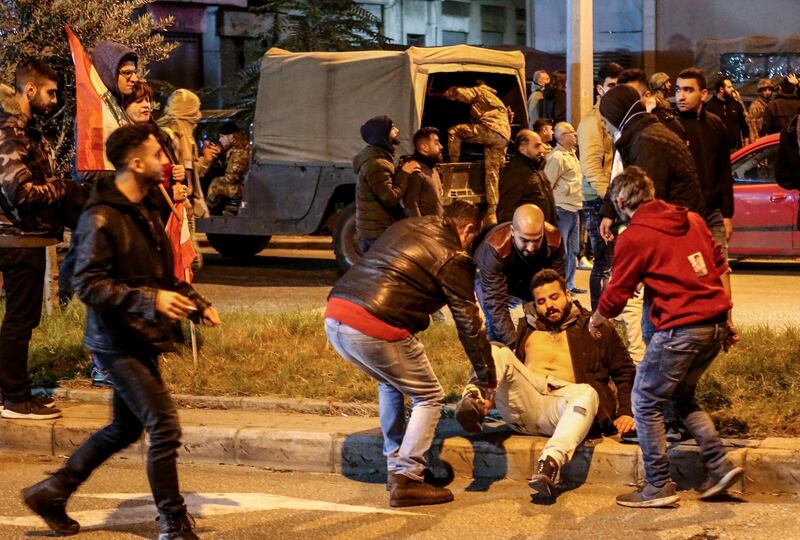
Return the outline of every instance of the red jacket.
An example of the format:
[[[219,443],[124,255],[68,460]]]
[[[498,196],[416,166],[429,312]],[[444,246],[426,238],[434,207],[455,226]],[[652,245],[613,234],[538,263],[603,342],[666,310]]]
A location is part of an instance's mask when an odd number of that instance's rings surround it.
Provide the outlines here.
[[[719,245],[715,243],[703,218],[685,208],[672,205],[658,199],[644,204],[636,211],[627,230],[621,234],[615,247],[611,281],[600,299],[597,310],[607,319],[619,315],[641,281],[645,284],[646,292],[652,299],[651,319],[659,331],[707,321],[720,316],[732,308],[731,298],[723,287],[720,276],[730,270]]]

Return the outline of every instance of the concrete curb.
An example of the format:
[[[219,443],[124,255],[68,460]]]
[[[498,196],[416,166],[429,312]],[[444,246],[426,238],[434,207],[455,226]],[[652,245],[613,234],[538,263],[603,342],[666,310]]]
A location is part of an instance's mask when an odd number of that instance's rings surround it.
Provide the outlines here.
[[[385,461],[382,455],[382,439],[376,418],[336,417],[280,412],[254,411],[203,411],[182,409],[180,413],[183,427],[180,461],[245,465],[283,470],[338,473],[360,481],[381,482],[385,480]],[[490,427],[480,436],[467,436],[453,419],[441,419],[433,445],[431,462],[437,475],[473,478],[475,486],[486,486],[502,478],[524,481],[530,478],[547,438],[516,435],[504,428]],[[66,404],[64,418],[48,421],[0,420],[0,451],[58,456],[67,456],[96,430],[107,423],[110,410],[98,404]],[[726,440],[733,462],[745,466],[747,473],[735,490],[747,493],[779,492],[800,493],[800,439],[767,438],[763,440]],[[639,482],[643,477],[641,452],[637,446],[621,444],[611,437],[584,443],[562,472],[562,480],[572,484],[608,484],[624,486]],[[681,489],[695,488],[704,477],[694,443],[684,443],[670,448],[672,476]],[[123,453],[122,457],[144,461],[148,444],[144,438]]]
[[[378,416],[378,404],[364,403],[349,403],[310,399],[257,397],[217,396],[201,396],[185,394],[173,394],[173,399],[179,407],[195,409],[238,410],[256,410],[290,412],[331,416]],[[83,388],[54,388],[51,395],[57,399],[71,400],[92,403],[111,403],[111,389]]]

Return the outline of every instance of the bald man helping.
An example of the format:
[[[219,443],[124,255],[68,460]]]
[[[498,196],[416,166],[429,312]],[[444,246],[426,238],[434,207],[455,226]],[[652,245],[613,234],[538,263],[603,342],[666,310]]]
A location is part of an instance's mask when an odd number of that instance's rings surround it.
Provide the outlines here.
[[[486,320],[488,338],[512,347],[515,341],[515,329],[509,309],[533,299],[530,286],[532,277],[542,269],[552,269],[564,276],[564,253],[560,233],[556,227],[546,222],[542,210],[534,204],[524,204],[514,212],[512,221],[499,224],[488,233],[476,250],[474,257],[478,272],[476,283],[476,292]]]

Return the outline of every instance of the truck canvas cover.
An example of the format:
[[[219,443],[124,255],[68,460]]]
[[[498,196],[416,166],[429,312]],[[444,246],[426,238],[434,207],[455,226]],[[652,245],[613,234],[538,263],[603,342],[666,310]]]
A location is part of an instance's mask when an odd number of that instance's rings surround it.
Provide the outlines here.
[[[262,163],[350,165],[352,158],[365,144],[360,136],[360,126],[369,118],[378,115],[389,115],[401,131],[401,153],[411,153],[410,138],[420,126],[429,76],[436,73],[459,72],[478,72],[511,75],[518,81],[520,95],[525,96],[525,57],[518,51],[500,51],[459,45],[448,47],[426,48],[412,47],[405,51],[381,51],[292,53],[278,48],[268,49],[262,61],[253,131],[254,161]]]

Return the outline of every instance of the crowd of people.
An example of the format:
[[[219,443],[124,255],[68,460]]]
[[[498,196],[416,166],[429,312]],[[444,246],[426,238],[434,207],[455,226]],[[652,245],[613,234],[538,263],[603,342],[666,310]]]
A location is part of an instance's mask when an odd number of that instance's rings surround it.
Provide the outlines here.
[[[444,148],[438,128],[424,126],[412,135],[414,153],[394,160],[401,133],[388,116],[371,117],[360,129],[366,147],[352,160],[356,176],[356,236],[363,256],[332,288],[325,313],[325,333],[341,357],[376,379],[391,506],[438,504],[453,500],[453,493],[431,481],[427,458],[445,396],[417,336],[447,304],[472,369],[455,412],[465,430],[478,433],[491,407],[518,432],[549,436],[529,484],[537,492],[549,496],[556,492],[560,472],[588,433],[614,434],[643,448],[646,482],[636,490],[617,497],[620,506],[649,507],[672,505],[680,499],[669,473],[666,442],[689,436],[697,441],[707,473],[701,499],[729,489],[744,473],[728,459],[712,422],[695,400],[697,382],[720,351],[736,345],[727,253],[734,207],[729,154],[756,135],[785,129],[800,110],[794,75],[781,80],[779,95],[770,101],[772,86],[759,82],[760,97],[746,112],[728,78],[715,81],[712,98],[703,71],[687,67],[675,79],[607,63],[598,71],[596,106],[574,127],[566,121],[566,86],[563,73],[535,73],[529,126],[512,135],[512,114],[493,88],[482,81],[437,92],[441,97],[468,104],[471,120],[447,128],[448,159],[458,162],[463,141],[483,145],[486,208],[459,199],[446,204],[439,170]],[[59,177],[35,120],[56,106],[59,75],[35,58],[18,64],[14,88],[0,87],[0,270],[5,277],[6,310],[0,335],[0,384],[4,418],[51,419],[61,416],[52,399],[32,395],[27,365],[29,341],[41,315],[46,247],[59,242],[66,227],[74,232],[61,274],[65,302],[74,294],[89,307],[84,343],[92,354],[97,375],[113,387],[113,421],[86,441],[57,472],[22,492],[25,503],[59,534],[75,534],[80,526],[66,514],[67,499],[104,461],[148,432],[148,476],[161,519],[160,539],[197,538],[179,490],[175,462],[181,433],[176,410],[158,368],[158,355],[172,347],[175,321],[187,317],[212,326],[221,324],[216,310],[177,273],[163,222],[179,207],[191,221],[242,197],[248,140],[233,122],[221,126],[219,144],[198,145],[193,134],[201,117],[199,96],[184,88],[174,91],[155,122],[153,90],[139,78],[137,54],[122,44],[99,42],[91,59],[111,98],[106,100],[118,125],[103,145],[110,170],[73,170],[74,178]],[[575,272],[582,252],[582,222],[594,262],[590,277],[590,310],[576,300]],[[212,180],[205,195],[199,179],[223,150],[227,153],[226,174]],[[624,324],[628,342],[624,345],[612,319]],[[522,305],[524,314],[515,324],[509,309]],[[404,397],[412,400],[411,417],[405,418]]]
[[[440,92],[471,105],[471,123],[449,128],[449,159],[458,162],[460,136],[486,146],[486,190],[497,179],[486,210],[460,199],[445,205],[437,164],[444,159],[436,128],[424,127],[413,135],[414,155],[393,159],[401,135],[389,117],[370,118],[361,129],[366,146],[353,162],[357,174],[357,232],[363,256],[336,284],[328,298],[325,327],[330,342],[342,357],[377,380],[391,507],[451,502],[453,493],[437,484],[425,466],[444,395],[417,336],[447,304],[473,371],[456,406],[456,418],[468,432],[479,432],[491,407],[517,432],[549,436],[529,483],[534,491],[548,496],[556,493],[561,471],[588,433],[617,434],[623,442],[640,444],[645,464],[645,482],[634,491],[617,496],[617,504],[632,507],[672,506],[681,498],[669,474],[667,442],[695,438],[707,476],[700,489],[702,500],[731,488],[745,472],[728,458],[713,424],[694,398],[698,382],[720,351],[731,349],[740,338],[730,315],[733,304],[727,258],[734,206],[730,153],[760,136],[786,129],[800,111],[794,74],[781,79],[781,94],[771,101],[772,82],[759,82],[760,97],[747,110],[728,78],[720,77],[710,88],[704,73],[696,68],[684,68],[675,79],[609,63],[597,71],[595,107],[574,127],[564,118],[549,117],[561,74],[536,71],[529,103],[530,123],[510,136],[503,109],[483,97],[497,94],[483,82]],[[592,256],[588,307],[576,300],[575,270],[586,252]],[[411,399],[411,417],[403,416],[403,397]],[[515,323],[510,309],[521,305],[523,316]],[[499,149],[505,158],[496,174],[493,169]],[[626,344],[616,331],[617,323],[625,327]]]

